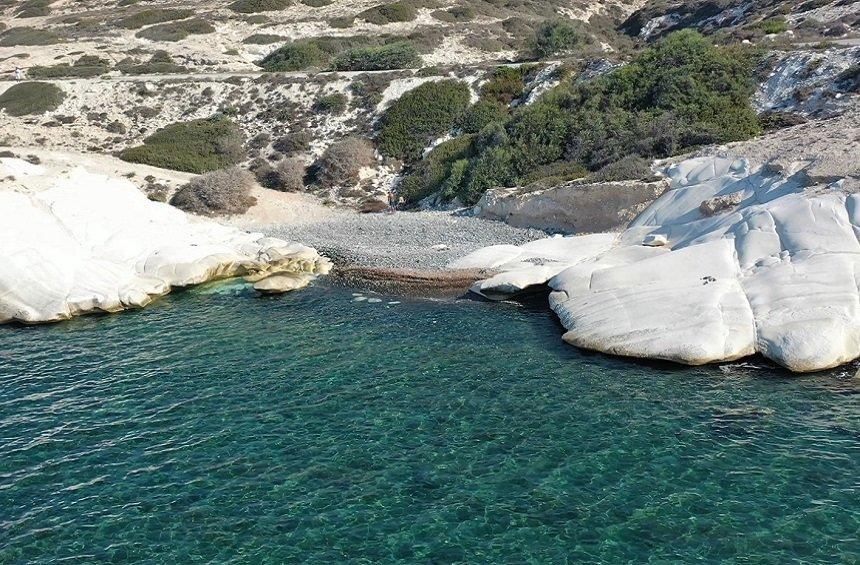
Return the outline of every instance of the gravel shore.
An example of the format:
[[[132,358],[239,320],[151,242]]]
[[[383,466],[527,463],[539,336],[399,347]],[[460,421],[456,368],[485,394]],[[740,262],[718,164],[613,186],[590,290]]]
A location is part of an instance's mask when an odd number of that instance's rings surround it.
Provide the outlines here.
[[[402,212],[375,214],[359,214],[345,211],[333,213],[329,217],[311,222],[270,226],[265,230],[269,235],[303,243],[314,247],[340,265],[366,267],[432,270],[444,268],[449,262],[482,247],[498,244],[521,244],[547,236],[540,230],[515,228],[501,222],[485,220],[449,212]]]

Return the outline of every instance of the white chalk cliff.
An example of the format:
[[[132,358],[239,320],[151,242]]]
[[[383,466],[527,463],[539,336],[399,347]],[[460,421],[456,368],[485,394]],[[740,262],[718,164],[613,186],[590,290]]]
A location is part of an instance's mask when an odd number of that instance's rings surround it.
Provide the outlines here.
[[[860,357],[860,242],[860,145],[856,117],[826,124],[831,133],[813,131],[815,124],[781,132],[782,141],[799,141],[789,152],[778,138],[754,145],[741,144],[682,161],[665,169],[671,187],[621,233],[548,238],[521,246],[496,246],[479,250],[451,264],[452,268],[490,268],[499,273],[474,285],[473,291],[494,299],[506,298],[535,285],[548,284],[551,289],[550,304],[567,330],[563,337],[570,344],[611,354],[669,360],[693,365],[741,358],[757,352],[791,370],[801,372],[831,368]],[[745,154],[755,157],[755,163],[740,156]],[[841,138],[827,137],[837,130]]]
[[[34,323],[55,321],[90,312],[112,312],[143,306],[172,289],[224,278],[244,276],[265,292],[284,291],[303,286],[317,275],[327,273],[332,264],[312,248],[227,227],[210,220],[194,218],[166,204],[149,201],[129,180],[96,174],[71,162],[45,167],[9,157],[0,159],[0,270],[0,323],[14,321]]]

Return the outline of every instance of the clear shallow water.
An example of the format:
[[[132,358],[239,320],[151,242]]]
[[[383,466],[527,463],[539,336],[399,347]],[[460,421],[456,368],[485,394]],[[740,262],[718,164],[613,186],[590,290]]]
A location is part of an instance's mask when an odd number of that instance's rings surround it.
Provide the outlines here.
[[[554,317],[539,306],[455,302],[354,303],[351,291],[319,287],[281,297],[203,295],[198,291],[170,296],[143,311],[35,328],[0,328],[0,563],[72,561],[231,562],[596,562],[736,559],[751,562],[854,562],[860,550],[860,384],[847,371],[793,378],[773,368],[691,368],[639,363],[583,353],[562,344]]]

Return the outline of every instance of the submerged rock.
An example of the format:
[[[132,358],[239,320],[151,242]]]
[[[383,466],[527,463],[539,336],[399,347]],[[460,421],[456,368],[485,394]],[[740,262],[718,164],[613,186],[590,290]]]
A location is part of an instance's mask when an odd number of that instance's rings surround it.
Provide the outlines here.
[[[129,308],[142,307],[174,287],[184,287],[219,279],[246,276],[269,291],[300,287],[283,283],[283,278],[296,277],[306,281],[329,270],[332,264],[310,247],[243,231],[189,215],[168,205],[148,200],[130,181],[92,173],[66,162],[52,168],[24,167],[18,159],[0,158],[0,176],[15,170],[18,179],[0,186],[0,315],[0,322],[40,323],[61,320],[90,312],[115,312]],[[275,275],[274,282],[264,282]]]
[[[789,164],[783,147],[773,140],[758,145],[758,155],[774,153],[756,165],[733,155],[755,153],[749,145],[734,147],[727,153],[690,158],[666,169],[672,187],[644,211],[623,233],[545,239],[520,246],[495,246],[477,251],[454,263],[451,267],[491,268],[499,273],[475,284],[471,290],[492,299],[506,298],[530,287],[545,284],[551,288],[550,304],[567,330],[563,340],[578,346],[612,354],[669,360],[693,365],[741,358],[758,352],[793,371],[814,371],[834,367],[860,357],[860,294],[855,274],[860,270],[860,194],[853,193],[860,175],[857,153],[840,145]],[[773,157],[782,161],[778,169],[764,165]],[[857,126],[850,126],[845,135],[856,136]],[[651,247],[657,238],[668,245]],[[803,129],[783,136],[789,140]],[[819,141],[804,137],[806,145]]]

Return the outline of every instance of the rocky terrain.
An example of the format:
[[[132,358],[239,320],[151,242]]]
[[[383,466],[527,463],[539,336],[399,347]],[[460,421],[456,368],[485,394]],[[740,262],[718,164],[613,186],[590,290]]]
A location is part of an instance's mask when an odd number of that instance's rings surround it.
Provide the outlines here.
[[[0,158],[0,171],[9,186],[0,192],[0,209],[4,215],[0,235],[4,244],[0,253],[0,322],[40,323],[62,320],[81,314],[139,308],[176,287],[184,287],[221,279],[243,276],[261,292],[283,292],[300,288],[330,269],[331,263],[310,247],[231,228],[209,221],[190,217],[168,205],[149,201],[130,181],[105,175],[99,160],[84,163],[76,156],[50,153],[38,165],[16,158]]]
[[[856,101],[843,116],[803,124],[748,142],[703,150],[698,155],[663,166],[670,187],[621,232],[552,238],[517,246],[504,245],[485,248],[452,263],[452,268],[491,268],[502,272],[473,286],[473,290],[490,298],[503,299],[538,285],[548,284],[552,291],[549,302],[567,329],[563,339],[572,344],[613,354],[662,359],[692,364],[732,360],[759,353],[793,371],[815,371],[837,366],[860,357],[860,292],[855,275],[860,259],[860,222],[857,191],[860,187],[860,105]]]
[[[285,156],[295,156],[310,167],[330,144],[349,136],[371,137],[383,111],[403,94],[421,84],[453,77],[466,82],[475,101],[497,66],[544,59],[528,78],[527,88],[508,104],[532,103],[565,75],[576,72],[588,76],[613,68],[625,60],[638,41],[652,41],[674,27],[655,27],[654,21],[696,4],[613,0],[586,3],[580,0],[513,3],[484,1],[320,2],[84,2],[27,0],[0,4],[4,17],[0,32],[0,68],[9,82],[0,82],[0,97],[12,84],[13,69],[20,66],[29,78],[55,86],[57,91],[32,93],[57,102],[24,114],[8,109],[0,135],[0,145],[60,148],[73,151],[118,154],[168,125],[225,115],[240,129],[244,149],[240,161],[259,170],[275,166]],[[743,8],[743,17],[727,18],[739,8],[730,2],[709,3],[693,13],[698,19],[683,24],[707,31],[754,30],[743,39],[777,48],[768,67],[775,74],[762,88],[755,105],[761,111],[828,111],[839,106],[833,79],[856,62],[857,52],[841,49],[856,36],[856,3],[832,2],[830,7],[789,7],[796,3]],[[382,159],[366,168],[354,186],[314,187],[319,196],[356,207],[369,198],[382,199],[395,186],[399,162]],[[322,48],[326,58],[383,45],[408,43],[419,58],[391,70],[343,70],[330,61],[314,59]],[[535,36],[542,21],[553,20],[588,22],[577,50],[534,53]],[[268,73],[261,62],[285,44],[311,59]],[[653,32],[633,33],[639,20]],[[812,18],[821,18],[818,26],[802,25]],[[814,42],[828,41],[831,46],[823,49]],[[780,17],[779,25],[764,24]]]

